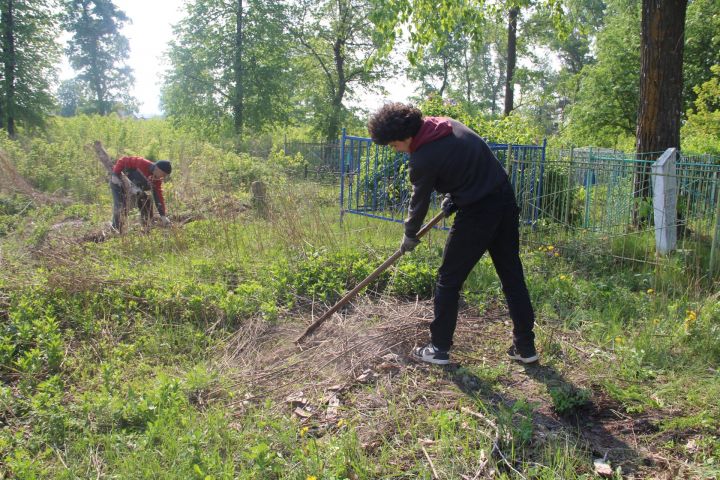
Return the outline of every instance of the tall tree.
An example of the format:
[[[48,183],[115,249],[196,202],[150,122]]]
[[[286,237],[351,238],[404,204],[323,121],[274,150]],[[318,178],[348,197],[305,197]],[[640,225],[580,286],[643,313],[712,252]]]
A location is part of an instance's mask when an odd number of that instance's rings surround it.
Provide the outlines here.
[[[555,0],[503,0],[492,5],[483,0],[451,0],[439,2],[432,0],[401,0],[390,2],[383,0],[373,0],[375,7],[372,19],[377,29],[386,39],[384,52],[388,52],[404,27],[409,31],[410,40],[416,49],[409,54],[411,62],[420,47],[434,41],[442,42],[449,32],[459,31],[467,36],[470,40],[478,45],[483,42],[483,29],[489,17],[498,12],[508,12],[505,73],[505,114],[509,113],[514,108],[514,81],[517,47],[517,32],[520,9],[532,5],[539,7],[551,7],[553,19],[558,20],[563,12],[559,7],[562,3]]]
[[[258,130],[269,128],[278,122],[286,122],[292,107],[290,99],[297,81],[296,63],[289,55],[291,40],[285,29],[288,22],[282,4],[275,0],[194,0],[186,4],[186,16],[174,27],[175,39],[171,41],[167,54],[170,66],[164,77],[161,102],[165,113],[179,122],[217,132],[229,126],[239,148],[243,141],[243,130],[249,127]]]
[[[449,34],[441,41],[432,40],[428,46],[422,49],[422,55],[414,56],[414,63],[408,67],[408,78],[418,81],[420,85],[416,91],[423,99],[433,95],[445,96],[449,99],[462,103],[466,111],[474,113],[482,113],[494,115],[501,110],[502,89],[505,82],[505,68],[501,68],[505,63],[506,31],[504,26],[488,21],[483,28],[483,42],[471,41],[467,34],[460,31]]]
[[[509,115],[514,107],[514,76],[516,63],[517,45],[517,27],[518,17],[520,10],[519,6],[513,5],[510,9],[508,13],[507,42],[507,52],[505,94],[504,115]]]
[[[642,157],[674,147],[679,149],[682,108],[684,34],[687,0],[642,0],[641,41],[640,97],[637,121],[636,146],[636,153]],[[639,197],[649,196],[649,169],[643,165],[636,168],[634,186],[635,195]]]
[[[444,96],[450,86],[451,77],[465,65],[469,68],[468,64],[461,61],[466,59],[465,46],[460,39],[452,39],[443,43],[439,47],[432,43],[423,52],[422,56],[408,70],[407,75],[410,80],[419,82],[418,93],[424,98],[433,95]]]
[[[125,64],[129,53],[128,39],[119,32],[129,20],[125,13],[117,8],[111,0],[66,0],[66,16],[67,28],[72,34],[66,50],[71,66],[78,72],[77,79],[87,85],[88,90],[92,92],[95,104],[94,113],[105,115],[118,108],[133,110],[135,102],[130,93],[130,89],[134,83],[132,69]]]
[[[23,122],[29,125],[40,125],[53,106],[51,88],[56,76],[55,65],[59,58],[60,49],[55,40],[55,33],[57,29],[56,3],[52,0],[0,0],[0,52],[2,64],[0,75],[0,127],[6,130],[11,138],[15,137],[17,123]]]
[[[59,114],[64,117],[69,117],[74,116],[80,113],[84,113],[88,111],[88,106],[91,106],[90,111],[94,109],[94,103],[90,98],[84,85],[76,79],[69,79],[61,82],[57,92],[57,99],[59,106]]]
[[[370,88],[386,75],[388,64],[384,59],[378,59],[377,54],[381,47],[379,39],[373,36],[373,28],[368,18],[372,11],[370,0],[298,0],[289,4],[294,16],[290,28],[302,51],[312,62],[322,78],[323,96],[321,116],[318,120],[319,129],[325,140],[334,141],[338,137],[341,121],[347,110],[344,103],[349,94],[353,94],[358,86]]]

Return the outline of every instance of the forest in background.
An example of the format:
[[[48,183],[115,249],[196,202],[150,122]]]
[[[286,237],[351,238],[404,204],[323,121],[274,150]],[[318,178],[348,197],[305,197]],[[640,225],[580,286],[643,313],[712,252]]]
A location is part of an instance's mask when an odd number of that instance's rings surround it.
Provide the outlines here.
[[[720,153],[720,5],[715,1],[663,2],[654,10],[649,1],[607,0],[445,2],[438,7],[426,0],[387,2],[376,0],[190,0],[184,3],[184,16],[173,27],[174,34],[164,53],[168,66],[162,78],[162,110],[171,121],[243,151],[261,131],[277,138],[335,141],[343,127],[362,135],[368,110],[361,99],[370,92],[382,94],[384,86],[404,75],[417,86],[412,101],[422,106],[428,101],[445,103],[450,113],[460,111],[477,123],[548,138],[563,145],[591,145],[646,153],[674,146],[695,153]],[[129,46],[122,27],[133,21],[110,0],[10,0],[1,4],[2,20],[0,86],[0,126],[11,136],[43,126],[52,115],[134,115],[138,102],[130,94],[136,73],[127,65]],[[58,83],[59,68],[63,55],[74,70],[75,77]],[[653,82],[664,87],[653,90]]]

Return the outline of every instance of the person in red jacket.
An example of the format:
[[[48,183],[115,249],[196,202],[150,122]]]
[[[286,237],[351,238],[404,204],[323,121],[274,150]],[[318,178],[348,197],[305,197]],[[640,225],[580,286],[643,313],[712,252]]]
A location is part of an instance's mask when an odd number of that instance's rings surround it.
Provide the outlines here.
[[[435,288],[434,303],[434,319],[430,326],[431,343],[413,350],[412,355],[419,360],[436,364],[448,364],[456,326],[460,291],[469,274],[485,252],[489,253],[502,285],[513,324],[513,343],[508,352],[509,358],[526,363],[537,362],[538,356],[534,342],[534,314],[526,284],[519,254],[519,209],[507,173],[483,139],[469,128],[456,120],[444,117],[424,117],[418,108],[400,103],[389,103],[380,108],[368,121],[368,129],[374,142],[381,145],[389,145],[399,152],[409,153],[409,176],[413,188],[401,246],[402,253],[414,250],[420,241],[416,236],[428,211],[433,190],[446,195],[441,207],[447,217],[457,212],[446,242]]]
[[[140,212],[143,225],[148,225],[153,215],[152,203],[147,192],[152,190],[152,195],[163,225],[168,227],[171,223],[166,214],[166,208],[163,196],[162,187],[163,179],[173,170],[170,162],[166,160],[154,162],[141,157],[121,157],[115,164],[112,170],[110,182],[110,187],[113,197],[113,206],[112,227],[118,231],[122,231],[122,227],[126,220],[127,210],[126,199],[121,174],[125,173],[129,181],[131,192],[135,194],[137,199],[137,206]]]

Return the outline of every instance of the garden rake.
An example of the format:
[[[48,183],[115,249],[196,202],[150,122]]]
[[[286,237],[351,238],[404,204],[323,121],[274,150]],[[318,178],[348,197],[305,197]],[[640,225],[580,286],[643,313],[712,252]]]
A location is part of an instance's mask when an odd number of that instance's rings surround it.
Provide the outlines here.
[[[294,342],[299,343],[318,328],[324,322],[359,293],[362,289],[373,281],[383,272],[400,258],[404,253],[399,249],[394,253],[355,287],[343,297],[324,314],[310,325],[306,329]],[[421,238],[432,228],[440,222],[445,216],[444,212],[440,212],[421,228],[416,237]]]

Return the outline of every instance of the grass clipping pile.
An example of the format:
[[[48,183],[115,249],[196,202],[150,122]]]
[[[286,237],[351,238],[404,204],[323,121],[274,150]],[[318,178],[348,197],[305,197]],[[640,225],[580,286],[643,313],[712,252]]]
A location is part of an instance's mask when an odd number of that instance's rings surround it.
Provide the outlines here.
[[[335,315],[298,346],[293,341],[305,327],[303,320],[274,325],[259,320],[251,326],[241,329],[229,343],[223,355],[224,366],[237,372],[238,384],[246,386],[252,394],[246,399],[257,398],[283,399],[296,392],[300,386],[308,397],[330,390],[346,388],[355,383],[363,383],[379,371],[392,371],[412,360],[406,357],[411,347],[427,338],[427,323],[431,321],[432,309],[426,302],[410,304],[391,299],[376,301],[364,300],[355,304],[351,311]]]
[[[394,298],[361,299],[350,310],[334,315],[300,345],[294,344],[294,339],[304,330],[307,319],[271,325],[261,320],[245,326],[235,334],[222,353],[222,368],[227,372],[231,372],[242,398],[232,403],[242,410],[244,406],[272,398],[281,409],[291,405],[293,414],[303,419],[331,422],[337,418],[342,398],[352,390],[368,384],[391,383],[393,378],[404,370],[433,367],[410,358],[411,349],[428,341],[428,328],[433,316],[432,301],[407,302]],[[456,338],[459,344],[473,343],[470,339],[488,335],[483,326],[489,321],[501,321],[502,313],[484,315],[481,320],[473,310],[460,311]],[[449,404],[458,399],[462,392],[449,392],[442,401]],[[454,355],[462,355],[462,348],[455,348]]]

